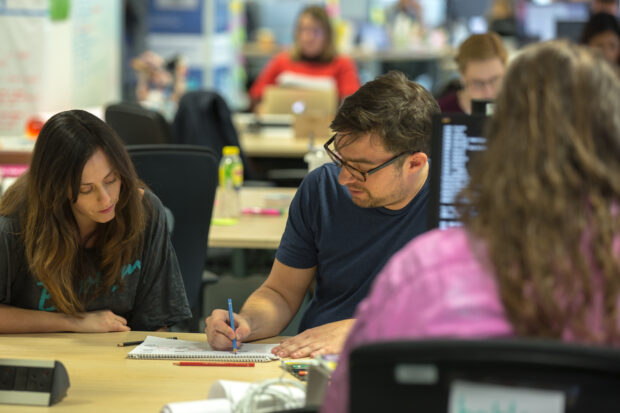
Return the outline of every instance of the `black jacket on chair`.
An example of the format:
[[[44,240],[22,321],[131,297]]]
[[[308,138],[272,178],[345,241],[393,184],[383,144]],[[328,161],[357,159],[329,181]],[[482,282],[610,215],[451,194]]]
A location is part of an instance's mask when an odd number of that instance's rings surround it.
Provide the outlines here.
[[[232,122],[232,114],[225,101],[218,93],[210,91],[193,91],[185,94],[180,101],[173,125],[173,129],[179,143],[186,144],[205,146],[213,150],[219,160],[222,155],[222,147],[230,145],[240,147],[240,153],[244,166],[244,176],[246,180],[254,178],[255,174],[240,145],[237,133]]]

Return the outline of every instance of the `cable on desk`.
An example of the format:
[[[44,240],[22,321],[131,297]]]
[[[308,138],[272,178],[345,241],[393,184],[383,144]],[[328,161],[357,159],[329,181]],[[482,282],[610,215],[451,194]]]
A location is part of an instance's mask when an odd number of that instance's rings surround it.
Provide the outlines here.
[[[229,397],[233,413],[267,413],[279,410],[299,408],[304,406],[305,400],[296,398],[293,389],[296,388],[301,390],[305,393],[306,389],[305,385],[295,380],[282,378],[266,380],[252,384],[236,405]]]

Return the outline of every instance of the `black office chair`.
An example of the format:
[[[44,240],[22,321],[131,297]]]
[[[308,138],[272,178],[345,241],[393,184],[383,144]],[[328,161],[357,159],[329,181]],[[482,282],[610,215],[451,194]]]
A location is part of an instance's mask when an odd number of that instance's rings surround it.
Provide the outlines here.
[[[136,145],[127,147],[139,176],[170,210],[174,216],[174,226],[171,238],[179,263],[189,303],[194,314],[194,328],[200,319],[200,304],[202,280],[206,256],[209,230],[218,178],[218,162],[213,152],[205,147],[190,145]]]
[[[173,133],[170,125],[160,113],[143,107],[136,103],[124,102],[107,105],[105,112],[105,120],[118,134],[123,142],[127,145],[156,144],[167,144],[174,143]]]
[[[455,381],[554,391],[564,394],[565,413],[595,412],[600,413],[617,412],[620,401],[620,352],[611,348],[590,347],[553,341],[506,339],[491,340],[435,340],[383,342],[360,346],[352,351],[350,357],[350,412],[403,411],[416,411],[428,413],[447,413],[450,392],[454,390]],[[497,411],[489,407],[483,411]]]

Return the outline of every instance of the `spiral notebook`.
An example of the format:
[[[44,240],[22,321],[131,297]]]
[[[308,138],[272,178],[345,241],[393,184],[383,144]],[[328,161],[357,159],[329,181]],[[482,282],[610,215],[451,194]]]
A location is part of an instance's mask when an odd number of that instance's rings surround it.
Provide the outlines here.
[[[278,359],[278,357],[270,352],[277,344],[264,344],[244,343],[238,350],[236,354],[231,351],[223,351],[213,350],[206,341],[169,340],[169,339],[152,336],[147,336],[143,343],[128,353],[128,358],[141,359],[196,359],[220,361],[261,362],[269,361]]]

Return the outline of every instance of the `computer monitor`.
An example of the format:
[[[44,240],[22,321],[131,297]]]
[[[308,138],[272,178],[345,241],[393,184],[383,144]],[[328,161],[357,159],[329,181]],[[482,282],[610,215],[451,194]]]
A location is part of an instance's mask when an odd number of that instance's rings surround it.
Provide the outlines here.
[[[461,225],[456,207],[456,198],[460,191],[468,184],[470,177],[469,171],[470,165],[477,153],[486,150],[486,140],[483,136],[483,128],[486,116],[482,115],[450,114],[442,114],[433,116],[432,125],[431,164],[431,182],[429,204],[429,228],[438,228],[443,229]]]
[[[580,43],[581,35],[586,24],[586,21],[556,21],[556,37],[570,40],[576,43]]]
[[[557,38],[556,25],[558,21],[587,21],[589,17],[589,11],[588,4],[584,3],[566,2],[556,2],[548,4],[540,4],[525,2],[521,22],[523,29],[523,33],[527,38],[545,41]]]

